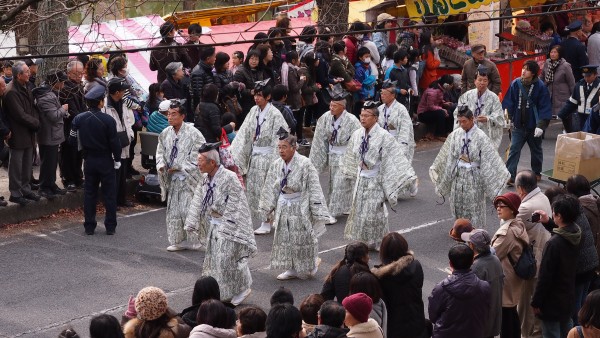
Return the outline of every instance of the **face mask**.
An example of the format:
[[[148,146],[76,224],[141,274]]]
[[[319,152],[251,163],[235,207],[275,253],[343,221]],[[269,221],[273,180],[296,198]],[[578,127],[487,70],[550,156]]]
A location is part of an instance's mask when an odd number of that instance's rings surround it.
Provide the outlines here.
[[[371,61],[371,59],[367,57],[367,58],[364,59],[364,63],[370,63]]]

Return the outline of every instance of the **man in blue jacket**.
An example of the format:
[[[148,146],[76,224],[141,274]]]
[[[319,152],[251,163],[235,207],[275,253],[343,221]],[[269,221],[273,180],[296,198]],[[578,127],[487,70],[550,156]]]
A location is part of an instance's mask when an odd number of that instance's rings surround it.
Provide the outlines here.
[[[527,143],[531,153],[531,168],[539,181],[541,177],[543,159],[542,142],[542,134],[547,127],[552,116],[551,102],[548,89],[538,77],[540,68],[537,62],[533,60],[529,60],[524,63],[521,77],[514,80],[511,84],[502,103],[502,107],[507,110],[511,121],[512,136],[509,155],[506,165],[511,177],[508,184],[513,186],[522,147]]]

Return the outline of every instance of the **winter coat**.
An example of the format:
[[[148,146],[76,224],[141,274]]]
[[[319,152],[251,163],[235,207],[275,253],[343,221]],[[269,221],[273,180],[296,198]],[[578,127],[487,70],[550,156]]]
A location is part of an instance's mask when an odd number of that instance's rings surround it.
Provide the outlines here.
[[[545,81],[545,76],[548,71],[550,63],[550,59],[546,60],[541,73],[540,78],[544,82],[548,89],[552,102],[552,114],[557,116],[565,102],[569,99],[575,86],[575,81],[570,64],[561,58],[560,63],[555,69],[553,82],[547,83]]]
[[[196,108],[194,123],[195,127],[200,131],[206,140],[207,143],[212,143],[217,142],[220,140],[222,132],[221,121],[221,111],[216,103],[208,102],[200,102],[197,109]],[[222,128],[225,129],[225,133],[230,133],[234,130],[231,125],[228,124]]]
[[[353,79],[355,74],[355,70],[353,64],[346,58],[342,58],[338,55],[333,55],[330,63],[329,76],[331,78],[343,78],[344,82],[348,82]]]
[[[27,89],[26,85],[21,85],[15,80],[7,85],[3,99],[3,111],[5,115],[6,121],[12,133],[12,137],[8,140],[8,144],[11,149],[24,149],[33,147],[35,144],[35,133],[40,127],[39,115],[34,103],[34,99],[32,93]]]
[[[417,114],[420,114],[424,112],[429,111],[442,110],[443,96],[444,94],[442,88],[427,88],[423,93],[420,101],[419,102],[417,110]]]
[[[71,124],[74,117],[80,113],[84,112],[88,110],[84,100],[83,87],[80,82],[75,82],[71,80],[65,82],[64,88],[60,91],[59,95],[59,99],[61,104],[68,104],[68,110],[69,116],[64,121],[64,129],[65,137],[68,136],[71,129]]]
[[[489,283],[481,280],[470,270],[454,270],[453,274],[449,276],[435,286],[429,298],[429,304],[428,308],[429,318],[434,326],[432,338],[479,337],[483,337],[483,332],[488,314],[491,295],[491,291]]]
[[[351,327],[346,335],[349,338],[383,338],[382,330],[374,319],[370,318],[367,322],[357,324]]]
[[[318,86],[316,84],[316,79],[312,77],[308,70],[304,65],[298,71],[300,76],[306,76],[306,79],[301,90],[301,96],[303,101],[302,106],[309,106],[313,105],[313,98],[319,90]]]
[[[369,317],[375,320],[382,330],[384,338],[388,336],[386,335],[387,329],[388,319],[386,303],[381,299],[372,305],[372,309],[370,313]]]
[[[356,80],[362,84],[362,88],[357,92],[355,94],[356,99],[359,101],[364,101],[373,98],[375,95],[375,87],[376,77],[373,75],[371,66],[362,62],[357,62],[355,65],[356,72],[354,78]]]
[[[149,67],[151,71],[157,71],[157,82],[162,83],[167,77],[165,70],[168,64],[172,62],[182,62],[184,68],[192,68],[194,65],[187,52],[187,48],[180,48],[170,49],[159,49],[151,51]],[[180,46],[180,43],[172,42],[167,42],[163,39],[155,46]]]
[[[184,99],[188,97],[188,93],[189,89],[185,86],[182,81],[176,82],[174,80],[171,76],[168,76],[162,83],[160,87],[163,91],[165,99]]]
[[[190,331],[188,326],[179,322],[177,318],[173,317],[167,323],[168,329],[164,328],[161,332],[158,338],[187,338]],[[125,338],[136,338],[135,331],[144,321],[137,318],[133,318],[123,325],[123,331]]]
[[[536,279],[539,272],[540,264],[544,247],[550,238],[550,232],[540,223],[531,223],[530,221],[533,213],[537,210],[545,211],[548,215],[552,215],[552,211],[550,203],[548,199],[538,186],[524,197],[523,198],[518,210],[517,218],[521,219],[525,225],[530,244],[533,245],[533,252],[537,262],[537,266]]]
[[[297,123],[297,122],[290,107],[284,103],[279,101],[272,101],[273,106],[277,108],[281,113],[286,121],[287,125],[288,123],[289,130],[295,130]]]
[[[380,56],[385,56],[386,51],[389,45],[389,34],[386,30],[381,32],[377,32],[373,33],[373,41],[374,43],[377,47],[378,52]]]
[[[474,82],[476,78],[477,74],[477,69],[479,65],[475,60],[471,58],[464,63],[461,76],[461,94],[463,94],[467,91],[476,88]],[[488,69],[488,76],[489,82],[488,89],[493,92],[497,95],[501,92],[501,78],[499,72],[495,63],[485,58],[480,64]]]
[[[60,144],[65,141],[64,126],[63,120],[69,113],[62,107],[56,94],[49,86],[43,86],[34,89],[33,94],[39,114],[40,128],[38,131],[37,138],[39,145],[55,146]]]
[[[424,71],[419,81],[419,88],[423,89],[428,88],[430,84],[434,81],[438,79],[437,70],[441,63],[439,59],[436,58],[433,51],[429,49],[423,56],[423,60],[426,62]]]
[[[414,254],[412,252],[389,264],[374,267],[370,270],[379,280],[382,290],[382,298],[386,304],[388,314],[387,333],[387,338],[404,337],[422,337],[425,330],[425,324],[424,307],[422,299],[422,290],[424,277],[422,268],[420,262],[414,258]]]
[[[191,74],[190,95],[192,99],[192,109],[196,109],[202,95],[202,91],[205,85],[210,84],[215,82],[214,77],[212,71],[212,66],[211,66],[201,61],[194,68]]]
[[[299,110],[302,106],[302,101],[301,90],[306,80],[301,80],[299,73],[299,68],[290,64],[288,70],[288,74],[287,78],[288,80],[288,90],[287,103],[292,110]]]
[[[105,87],[107,92],[108,92],[108,86],[107,82],[104,78],[98,77],[97,77],[92,80],[94,81],[86,81],[83,91],[85,93],[89,92],[91,89],[99,85]]]
[[[241,93],[241,98],[240,103],[242,107],[242,115],[245,117],[253,106],[255,105],[254,98],[251,92],[254,88],[255,82],[264,80],[265,78],[263,70],[257,68],[253,69],[249,69],[244,66],[240,66],[234,75],[233,78],[234,81],[241,82],[245,84],[245,89]]]
[[[504,282],[502,298],[502,307],[513,307],[518,305],[522,291],[523,279],[517,276],[511,263],[510,259],[516,263],[519,259],[525,246],[529,244],[529,240],[525,226],[521,220],[516,218],[504,221],[494,235],[491,244],[496,251],[496,255],[501,262],[505,278]]]
[[[233,74],[230,70],[226,70],[223,72],[214,72],[213,75],[215,85],[219,88],[219,92],[221,96],[225,92],[223,91],[224,87],[233,81]]]
[[[580,206],[579,215],[575,223],[578,225],[581,230],[581,239],[579,245],[579,253],[577,261],[576,276],[576,281],[585,280],[590,280],[599,264],[599,260],[594,240],[594,236],[587,218],[583,207]]]
[[[586,216],[588,220],[593,239],[596,247],[597,255],[600,256],[600,201],[598,197],[597,197],[590,194],[579,197],[579,200]]]
[[[252,334],[249,334],[245,335],[239,337],[241,338],[266,338],[266,331],[261,331],[263,332],[256,332]]]
[[[356,63],[358,59],[357,54],[359,42],[358,41],[355,36],[350,35],[346,35],[348,36],[344,36],[343,41],[345,42],[346,48],[346,55],[348,59],[352,65]]]
[[[168,120],[167,116],[164,115],[157,111],[156,111],[150,115],[147,127],[147,131],[160,134],[163,130],[169,126]]]
[[[502,300],[504,279],[504,275],[502,265],[498,257],[489,252],[479,254],[474,257],[474,261],[471,269],[476,274],[479,279],[486,281],[490,284],[491,291],[490,308],[485,324],[483,337],[489,337],[498,336],[501,330],[502,310]]]
[[[600,63],[600,33],[596,32],[588,37],[587,44],[587,52],[589,60],[590,65],[599,65]]]
[[[193,328],[190,333],[189,338],[235,338],[237,337],[235,329],[228,329],[216,328],[206,324],[202,324]]]
[[[202,49],[204,44],[200,42],[196,43],[191,41],[188,41],[183,44],[186,46],[186,50],[191,62],[190,67],[190,68],[199,63],[200,61],[200,52]]]
[[[578,247],[581,239],[581,230],[575,223],[562,228],[553,229],[553,233],[544,250],[541,261],[537,284],[531,302],[531,306],[540,309],[540,319],[550,321],[556,321],[565,320],[571,317],[574,306],[575,299],[575,286],[576,264],[579,253]]]
[[[134,118],[133,111],[126,107],[123,103],[123,115],[121,120],[116,109],[109,105],[110,99],[109,101],[110,95],[105,100],[104,109],[103,107],[101,111],[109,115],[115,120],[116,124],[117,133],[124,131],[126,131],[130,141],[130,143],[133,139],[134,135],[133,131],[132,126],[134,122]],[[121,159],[129,158],[129,149],[130,145],[122,146]]]
[[[522,91],[520,88],[519,82],[523,83],[520,77],[512,82],[507,92],[504,96],[502,103],[502,108],[507,110],[510,118],[516,128],[521,129],[529,130],[533,131],[536,127],[538,128],[545,129],[549,120],[552,118],[552,108],[549,93],[542,81],[536,77],[533,78],[532,83],[533,89],[526,90],[527,92],[531,91],[530,100],[536,105],[538,113],[538,118],[537,122],[532,105],[528,108],[520,107],[527,110],[527,119],[526,123],[522,123],[521,118],[521,112],[519,108],[519,103]]]
[[[349,285],[352,275],[349,267],[344,264],[338,269],[332,277],[330,281],[326,281],[323,285],[321,292],[321,294],[325,300],[335,300],[340,303],[349,295]]]
[[[346,328],[338,328],[326,325],[317,325],[310,334],[307,335],[307,338],[345,338],[346,334],[349,330]]]

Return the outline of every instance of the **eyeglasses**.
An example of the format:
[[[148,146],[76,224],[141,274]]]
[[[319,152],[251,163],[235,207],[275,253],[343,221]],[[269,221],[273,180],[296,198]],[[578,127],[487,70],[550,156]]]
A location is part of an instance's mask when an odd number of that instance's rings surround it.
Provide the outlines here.
[[[361,117],[359,118],[365,118],[377,116],[378,115],[372,114],[362,114],[362,112],[359,116]]]
[[[494,207],[499,208],[508,208],[508,206],[506,205],[500,204],[498,204]]]

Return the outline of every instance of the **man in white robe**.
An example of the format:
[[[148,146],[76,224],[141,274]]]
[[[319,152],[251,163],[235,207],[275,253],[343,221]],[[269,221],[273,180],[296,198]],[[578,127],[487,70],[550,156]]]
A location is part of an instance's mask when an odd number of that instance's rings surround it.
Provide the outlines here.
[[[340,171],[340,163],[353,132],[361,127],[359,120],[353,115],[349,113],[345,110],[346,104],[346,100],[343,95],[332,97],[330,104],[330,111],[324,114],[318,119],[315,130],[309,157],[318,172],[323,172],[328,166],[329,170],[329,194],[327,199],[327,203],[330,213],[334,217],[349,213],[352,201],[352,190],[356,179],[351,179],[344,176]],[[334,218],[327,224],[332,224],[338,221]]]
[[[503,134],[505,123],[504,113],[501,102],[496,94],[488,89],[489,81],[488,68],[480,66],[477,70],[474,89],[469,90],[460,96],[457,106],[457,108],[454,112],[455,129],[460,128],[457,118],[458,107],[464,106],[468,106],[473,113],[477,127],[483,131],[491,140],[495,149],[499,149]]]
[[[254,98],[257,105],[251,109],[236,135],[229,149],[242,174],[246,176],[246,182],[247,196],[253,222],[262,221],[261,226],[255,230],[255,234],[268,234],[271,230],[271,224],[261,217],[258,207],[262,188],[270,165],[277,156],[277,131],[282,127],[287,129],[287,123],[280,111],[269,102],[272,88],[264,81],[260,81],[255,85]]]
[[[353,194],[353,200],[351,209],[344,233],[346,239],[361,241],[367,243],[371,249],[378,250],[378,244],[385,234],[389,232],[387,209],[385,205],[386,199],[392,207],[396,205],[399,196],[408,192],[412,198],[417,195],[418,181],[414,170],[404,155],[401,147],[390,133],[381,128],[377,122],[379,115],[378,102],[366,101],[360,116],[361,128],[355,131],[352,136],[342,162],[342,171],[345,176],[356,179]]]
[[[229,301],[234,305],[240,304],[251,292],[252,279],[248,263],[249,258],[257,251],[248,204],[244,190],[236,174],[221,165],[218,150],[220,143],[205,144],[201,149],[198,158],[198,167],[204,175],[203,181],[196,187],[194,196],[188,210],[189,212],[185,226],[186,230],[197,232],[200,239],[206,246],[206,252],[203,265],[202,276],[213,276],[218,283],[222,300]]]
[[[381,97],[383,104],[378,107],[379,113],[378,124],[392,135],[398,143],[407,159],[408,163],[412,163],[415,148],[414,133],[414,129],[411,118],[405,106],[396,100],[396,82],[386,81],[382,84]]]
[[[260,210],[267,218],[272,219],[275,231],[271,255],[270,269],[284,269],[287,270],[276,277],[280,280],[284,280],[315,275],[320,261],[318,257],[318,239],[325,231],[325,223],[331,218],[323,195],[317,171],[309,159],[296,152],[297,144],[296,137],[288,134],[282,127],[278,148],[281,157],[274,160],[269,170],[262,193],[260,203]]]
[[[168,113],[168,119],[170,126],[164,129],[159,136],[156,154],[156,167],[158,171],[161,190],[161,201],[167,201],[166,221],[168,238],[170,245],[166,250],[171,251],[184,250],[188,248],[197,248],[196,244],[197,240],[193,235],[190,239],[184,229],[185,219],[188,211],[188,207],[194,194],[194,190],[200,179],[200,174],[197,169],[196,164],[197,152],[205,140],[202,134],[193,125],[184,123],[186,114],[183,103],[177,100],[173,100]]]
[[[458,109],[457,117],[461,128],[455,129],[448,137],[430,168],[430,176],[436,188],[436,193],[441,196],[449,196],[451,211],[455,218],[465,218],[470,220],[474,227],[485,229],[486,223],[486,197],[492,199],[501,194],[504,186],[510,175],[491,140],[475,123],[473,114],[468,107],[463,106]]]

